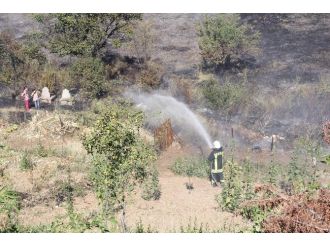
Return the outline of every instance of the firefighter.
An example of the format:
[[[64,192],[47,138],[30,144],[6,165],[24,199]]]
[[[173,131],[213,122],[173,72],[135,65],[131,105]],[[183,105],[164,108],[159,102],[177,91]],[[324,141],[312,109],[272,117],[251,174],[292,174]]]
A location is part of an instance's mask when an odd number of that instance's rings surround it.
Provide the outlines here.
[[[213,187],[217,187],[217,183],[223,184],[224,180],[223,173],[223,149],[220,142],[215,140],[213,144],[214,146],[208,158],[209,162],[210,160],[211,172],[211,183]]]

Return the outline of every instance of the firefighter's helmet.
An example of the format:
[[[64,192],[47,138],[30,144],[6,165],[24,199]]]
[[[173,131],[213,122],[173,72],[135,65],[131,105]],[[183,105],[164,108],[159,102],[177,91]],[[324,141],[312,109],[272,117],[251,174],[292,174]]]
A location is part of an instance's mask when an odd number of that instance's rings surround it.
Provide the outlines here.
[[[221,146],[221,145],[220,141],[215,141],[214,140],[213,145],[215,149],[219,149]]]

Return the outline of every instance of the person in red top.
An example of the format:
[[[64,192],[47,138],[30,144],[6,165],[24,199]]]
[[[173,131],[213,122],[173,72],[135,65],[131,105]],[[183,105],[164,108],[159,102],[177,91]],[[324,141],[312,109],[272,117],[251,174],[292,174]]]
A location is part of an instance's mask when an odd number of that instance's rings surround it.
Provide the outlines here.
[[[30,112],[29,97],[28,90],[29,89],[25,86],[23,91],[21,95],[22,96],[24,100],[25,110],[28,112]]]

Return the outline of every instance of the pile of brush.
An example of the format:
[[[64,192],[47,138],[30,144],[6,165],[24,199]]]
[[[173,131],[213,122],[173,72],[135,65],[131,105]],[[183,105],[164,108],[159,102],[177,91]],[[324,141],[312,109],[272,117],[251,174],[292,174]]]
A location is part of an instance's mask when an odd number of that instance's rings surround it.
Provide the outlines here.
[[[282,202],[283,206],[280,214],[272,216],[267,219],[263,222],[263,228],[265,232],[277,232],[275,233],[283,232],[288,233],[288,232],[311,233],[330,233],[330,190],[321,189],[316,197],[311,198],[306,194],[302,194],[294,196],[291,196],[286,200]]]
[[[255,193],[259,194],[258,199],[246,201],[239,206],[244,207],[257,207],[265,212],[272,210],[273,213],[269,214],[262,223],[262,228],[264,232],[281,233],[291,233],[295,232],[304,233],[330,233],[330,189],[321,189],[313,196],[306,192],[301,194],[291,195],[284,194],[272,185],[257,185],[255,188]]]

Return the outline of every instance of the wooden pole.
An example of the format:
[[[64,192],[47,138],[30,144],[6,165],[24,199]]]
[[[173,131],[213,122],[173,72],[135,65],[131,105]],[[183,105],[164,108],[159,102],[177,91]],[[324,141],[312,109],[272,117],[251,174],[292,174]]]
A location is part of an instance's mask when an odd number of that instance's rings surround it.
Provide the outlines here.
[[[273,151],[274,143],[274,136],[272,134],[271,143],[271,151]]]

